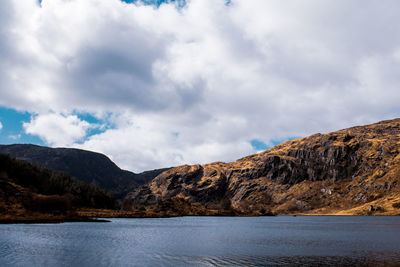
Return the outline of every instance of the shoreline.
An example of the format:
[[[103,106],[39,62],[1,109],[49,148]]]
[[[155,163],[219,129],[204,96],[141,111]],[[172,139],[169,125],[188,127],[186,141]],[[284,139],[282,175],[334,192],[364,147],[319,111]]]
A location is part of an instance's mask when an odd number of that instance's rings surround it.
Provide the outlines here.
[[[169,218],[184,217],[244,217],[274,217],[278,216],[301,217],[310,217],[314,216],[323,217],[377,217],[396,217],[400,215],[348,215],[322,214],[283,214],[279,215],[269,215],[247,216],[209,215],[191,215],[169,216],[158,216],[160,217],[152,216],[145,216],[141,217],[135,216],[130,217],[126,216],[106,217],[80,218],[64,218],[46,219],[42,218],[34,219],[0,219],[0,224],[56,224],[74,222],[90,222],[103,223],[112,222],[111,218],[112,219],[150,219],[148,218],[155,219]]]
[[[373,216],[400,216],[398,213],[366,213],[362,214],[342,212],[328,212],[314,213],[310,212],[278,214],[280,213],[260,214],[234,214],[226,212],[215,212],[215,211],[203,214],[180,213],[164,212],[159,213],[154,212],[121,211],[102,209],[82,209],[77,211],[77,214],[48,216],[41,214],[26,216],[4,215],[0,217],[0,224],[54,224],[72,222],[111,222],[111,219],[118,218],[130,218],[134,219],[147,218],[169,218],[189,216],[200,217],[263,217],[286,216],[351,216],[364,216],[368,217]]]
[[[0,219],[0,224],[55,224],[71,222],[99,222],[103,223],[107,222],[111,222],[110,220],[93,218],[83,217],[75,217],[71,218],[47,218],[49,219],[43,218],[8,218]]]

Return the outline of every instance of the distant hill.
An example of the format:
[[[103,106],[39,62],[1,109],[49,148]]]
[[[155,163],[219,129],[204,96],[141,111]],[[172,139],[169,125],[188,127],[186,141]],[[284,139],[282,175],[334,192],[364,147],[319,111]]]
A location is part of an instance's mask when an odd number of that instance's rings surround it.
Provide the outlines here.
[[[281,214],[346,214],[350,215],[383,214],[400,215],[400,118],[364,126],[355,127],[325,134],[317,134],[283,143],[263,152],[246,157],[230,163],[217,162],[203,165],[186,165],[174,168],[160,174],[149,183],[129,193],[124,204],[124,209],[135,209],[141,205],[147,208],[151,206],[160,206],[164,209],[177,211],[180,215],[213,214],[220,210],[230,211],[234,214],[249,215],[261,215],[271,212]],[[183,202],[186,206],[185,210],[180,209]]]
[[[22,221],[43,220],[47,221],[65,219],[82,220],[75,212],[79,208],[116,209],[119,205],[115,197],[112,197],[108,192],[93,185],[87,184],[72,177],[66,173],[54,171],[34,165],[25,161],[15,159],[5,155],[0,155],[0,222],[11,221]]]
[[[52,148],[28,144],[16,144],[12,145],[0,145],[0,154],[5,154],[20,159],[54,170],[66,172],[84,182],[98,186],[108,191],[115,196],[123,199],[128,192],[143,184],[151,180],[163,171],[168,169],[159,169],[136,174],[132,172],[120,169],[117,165],[104,155],[99,153],[84,150],[68,148]]]

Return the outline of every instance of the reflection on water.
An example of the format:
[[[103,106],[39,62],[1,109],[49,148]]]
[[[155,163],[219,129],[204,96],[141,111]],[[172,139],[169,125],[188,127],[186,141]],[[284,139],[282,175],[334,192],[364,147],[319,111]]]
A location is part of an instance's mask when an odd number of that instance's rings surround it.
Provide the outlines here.
[[[293,216],[278,216],[276,217],[192,217],[149,219],[114,219],[112,223],[79,223],[20,225],[0,225],[0,266],[263,266],[267,265],[348,266],[400,266],[400,217],[377,217]]]

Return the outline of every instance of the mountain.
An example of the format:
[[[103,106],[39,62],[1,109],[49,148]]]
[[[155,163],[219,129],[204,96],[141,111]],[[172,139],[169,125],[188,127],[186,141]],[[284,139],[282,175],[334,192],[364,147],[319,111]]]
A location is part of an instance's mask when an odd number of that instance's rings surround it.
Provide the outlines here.
[[[119,208],[117,200],[104,190],[92,185],[90,185],[78,180],[63,172],[54,171],[28,163],[28,162],[11,158],[7,155],[0,155],[0,222],[32,222],[40,220],[47,221],[83,220],[84,218],[77,215],[76,210],[80,208],[113,209]]]
[[[172,210],[179,215],[212,215],[221,213],[242,215],[285,214],[349,214],[353,215],[380,214],[400,214],[400,118],[364,126],[355,127],[325,134],[317,134],[283,143],[263,152],[246,157],[230,163],[218,162],[201,165],[186,165],[173,168],[160,174],[150,182],[129,193],[124,203],[124,208],[130,210],[141,209]]]
[[[13,145],[0,145],[0,154],[5,154],[20,159],[54,170],[66,172],[72,176],[84,182],[98,186],[108,191],[115,196],[119,198],[124,198],[127,193],[137,187],[151,180],[163,171],[168,169],[163,169],[148,171],[142,173],[136,174],[132,172],[120,169],[116,164],[103,154],[78,149],[66,148],[52,148],[28,144],[15,144]]]

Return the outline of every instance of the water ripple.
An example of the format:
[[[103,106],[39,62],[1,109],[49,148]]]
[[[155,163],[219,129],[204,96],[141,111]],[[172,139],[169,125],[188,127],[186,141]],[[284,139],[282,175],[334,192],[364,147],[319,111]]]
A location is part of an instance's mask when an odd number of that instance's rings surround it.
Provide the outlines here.
[[[89,223],[71,223],[52,225],[0,225],[0,266],[172,266],[294,266],[400,266],[400,240],[398,236],[400,217],[375,218],[371,217],[279,217],[244,218],[214,217],[192,217],[157,219],[116,219],[107,224]]]

